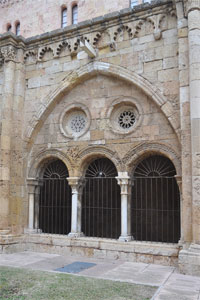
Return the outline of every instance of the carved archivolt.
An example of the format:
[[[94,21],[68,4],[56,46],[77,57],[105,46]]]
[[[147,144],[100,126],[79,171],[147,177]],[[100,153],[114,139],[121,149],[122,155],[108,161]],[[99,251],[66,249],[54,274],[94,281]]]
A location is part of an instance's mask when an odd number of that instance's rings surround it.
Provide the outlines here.
[[[79,152],[80,164],[80,172],[83,173],[87,168],[87,167],[92,160],[98,157],[105,157],[109,159],[113,162],[119,172],[121,169],[121,160],[118,155],[116,151],[112,151],[111,149],[104,146],[90,146],[85,148]]]
[[[68,52],[71,52],[71,45],[66,41],[61,41],[63,42],[59,43],[56,49],[56,55],[58,55],[59,56],[64,48],[66,48],[70,51]]]
[[[35,50],[28,50],[30,51],[26,51],[24,57],[25,62],[28,58],[29,57],[35,57],[35,59],[37,55],[37,51]]]
[[[144,159],[144,157],[148,156],[150,154],[155,153],[163,155],[169,158],[173,163],[176,169],[177,174],[180,176],[182,172],[181,171],[181,159],[179,155],[170,147],[162,143],[149,142],[145,142],[138,145],[132,149],[123,157],[122,162],[129,168],[129,172],[132,172],[139,162]]]
[[[46,46],[42,48],[39,50],[39,60],[41,60],[45,54],[45,53],[50,52],[52,52],[54,56],[54,52],[52,47],[50,46]]]
[[[45,167],[49,162],[51,160],[55,159],[59,159],[63,161],[63,162],[66,166],[71,177],[73,174],[73,164],[68,155],[56,149],[50,149],[41,152],[34,157],[31,162],[30,165],[28,173],[28,177],[31,178],[40,178],[42,177],[42,173],[45,168]]]

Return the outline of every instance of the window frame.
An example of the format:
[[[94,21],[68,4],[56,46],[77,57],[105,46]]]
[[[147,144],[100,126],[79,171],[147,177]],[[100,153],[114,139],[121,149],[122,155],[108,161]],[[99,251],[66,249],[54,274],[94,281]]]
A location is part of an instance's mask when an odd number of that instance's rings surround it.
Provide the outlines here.
[[[63,8],[62,6],[61,13],[61,27],[62,29],[66,27],[67,27],[68,23],[67,25],[68,21],[67,23],[67,8],[65,5]],[[66,14],[64,17],[64,12],[66,12]],[[64,18],[66,18],[66,21],[64,21]]]
[[[78,22],[78,4],[76,3],[74,3],[72,7],[72,25],[76,25]],[[75,8],[77,11],[74,13]]]
[[[21,26],[19,21],[18,20],[15,24],[15,32],[16,36],[20,36]]]

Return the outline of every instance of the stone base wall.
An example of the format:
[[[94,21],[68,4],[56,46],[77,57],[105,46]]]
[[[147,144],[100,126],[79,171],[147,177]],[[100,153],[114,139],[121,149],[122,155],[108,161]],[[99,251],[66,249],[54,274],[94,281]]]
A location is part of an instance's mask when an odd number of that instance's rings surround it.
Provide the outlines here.
[[[92,238],[83,237],[81,238],[70,238],[66,236],[45,234],[25,234],[19,238],[13,237],[12,241],[7,239],[4,244],[0,248],[0,253],[9,253],[23,251],[45,252],[54,254],[67,255],[74,255],[97,258],[103,259],[107,258],[114,259],[120,259],[128,261],[137,262],[151,263],[178,267],[178,256],[180,248],[178,244],[167,244],[148,242],[133,241],[126,243],[115,240],[108,239]]]

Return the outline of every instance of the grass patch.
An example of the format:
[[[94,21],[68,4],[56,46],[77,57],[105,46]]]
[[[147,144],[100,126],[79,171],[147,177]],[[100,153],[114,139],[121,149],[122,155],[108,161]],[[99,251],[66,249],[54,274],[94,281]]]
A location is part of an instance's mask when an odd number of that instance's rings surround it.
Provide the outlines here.
[[[35,271],[24,269],[5,267],[0,267],[0,299],[3,300],[147,300],[151,298],[157,289],[158,288],[154,287],[132,284],[91,278],[76,276],[65,274],[51,273],[40,271]]]

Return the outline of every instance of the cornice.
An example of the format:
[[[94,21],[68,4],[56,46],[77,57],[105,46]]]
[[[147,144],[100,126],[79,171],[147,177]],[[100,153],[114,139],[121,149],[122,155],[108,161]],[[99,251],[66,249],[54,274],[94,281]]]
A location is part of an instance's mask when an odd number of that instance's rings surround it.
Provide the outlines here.
[[[130,39],[135,38],[140,30],[143,23],[148,22],[152,23],[154,28],[154,39],[160,39],[162,34],[160,26],[163,19],[170,14],[174,16],[176,13],[173,2],[172,0],[159,0],[137,6],[132,9],[128,8],[86,21],[80,23],[76,25],[69,26],[64,29],[58,29],[54,31],[31,37],[26,39],[21,36],[17,36],[10,32],[0,35],[0,48],[11,45],[17,49],[22,48],[24,51],[24,56],[25,60],[29,56],[37,57],[37,60],[41,60],[45,52],[52,51],[54,57],[58,57],[63,47],[68,47],[69,50],[72,56],[79,51],[79,47],[80,39],[87,39],[95,48],[101,36],[106,30],[110,36],[110,45],[111,51],[115,51],[115,42],[119,33],[123,30],[128,32]]]

